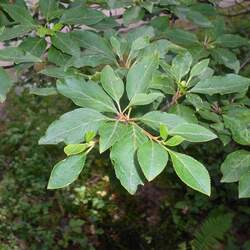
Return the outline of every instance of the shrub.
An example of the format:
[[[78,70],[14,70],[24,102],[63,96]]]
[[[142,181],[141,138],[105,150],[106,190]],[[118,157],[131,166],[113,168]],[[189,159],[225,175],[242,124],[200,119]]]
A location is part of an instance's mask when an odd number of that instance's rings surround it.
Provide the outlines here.
[[[39,2],[35,9],[29,10],[24,1],[20,0],[13,3],[1,0],[0,41],[6,42],[6,47],[0,51],[0,59],[9,62],[21,75],[34,70],[46,76],[53,83],[31,88],[31,93],[39,95],[64,95],[80,107],[63,115],[50,125],[45,135],[39,140],[39,144],[53,144],[64,143],[66,158],[54,166],[48,184],[49,189],[63,188],[75,181],[83,169],[87,155],[98,145],[100,153],[110,150],[110,157],[117,177],[128,192],[134,195],[139,185],[154,179],[163,171],[170,160],[177,175],[188,186],[208,196],[211,192],[209,173],[202,163],[185,153],[187,148],[194,143],[205,143],[215,139],[220,141],[220,147],[235,145],[221,166],[222,182],[239,182],[239,198],[245,198],[250,196],[249,181],[249,152],[242,147],[249,145],[250,141],[248,122],[250,117],[248,91],[250,79],[238,74],[244,65],[237,57],[249,49],[249,39],[233,33],[224,25],[224,19],[213,3],[203,3],[194,0],[186,1],[165,0],[155,1],[60,1],[52,0]],[[4,101],[9,90],[13,83],[5,70],[0,68],[0,100]],[[194,32],[178,27],[175,20],[187,22]],[[113,17],[113,8],[121,8],[122,13]],[[14,47],[12,41],[17,41]],[[131,23],[135,23],[135,29]]]

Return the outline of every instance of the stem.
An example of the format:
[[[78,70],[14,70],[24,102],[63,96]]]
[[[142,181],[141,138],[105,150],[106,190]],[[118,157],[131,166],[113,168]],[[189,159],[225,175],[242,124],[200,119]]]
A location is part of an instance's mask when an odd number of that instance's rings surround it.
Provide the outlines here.
[[[116,102],[118,109],[119,113],[122,113],[121,107],[119,102]]]
[[[133,124],[139,128],[139,130],[140,128],[142,132],[151,140],[153,140],[160,144],[162,144],[162,141],[158,140],[159,137],[154,136],[144,129],[134,122],[131,123]]]
[[[161,111],[165,111],[167,110],[172,106],[177,103],[178,100],[182,95],[178,89],[177,91],[173,97],[172,98],[171,102],[161,108]]]
[[[128,119],[130,116],[130,114],[132,110],[132,107],[130,107],[128,113]]]

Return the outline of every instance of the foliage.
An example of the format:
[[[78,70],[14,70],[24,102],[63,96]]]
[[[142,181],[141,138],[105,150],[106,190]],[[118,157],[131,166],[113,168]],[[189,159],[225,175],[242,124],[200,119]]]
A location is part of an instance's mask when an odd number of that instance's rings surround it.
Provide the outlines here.
[[[98,151],[94,150],[87,160],[83,172],[73,184],[63,190],[51,191],[46,190],[47,181],[51,170],[48,166],[64,158],[63,152],[63,145],[43,147],[37,145],[37,141],[47,126],[54,118],[71,109],[73,105],[65,98],[58,96],[42,97],[31,95],[27,91],[21,91],[23,82],[19,82],[17,87],[18,95],[12,90],[5,104],[6,117],[1,116],[0,159],[0,249],[42,249],[76,249],[118,249],[145,250],[158,249],[162,250],[171,249],[191,249],[194,236],[206,218],[217,218],[226,214],[232,214],[232,225],[219,245],[230,250],[241,248],[245,250],[249,249],[249,215],[250,211],[248,201],[243,199],[237,200],[236,184],[222,185],[219,181],[219,165],[225,155],[218,141],[200,145],[194,144],[186,149],[186,153],[207,162],[212,179],[216,180],[212,188],[213,196],[209,199],[205,196],[190,189],[186,190],[185,186],[180,183],[172,168],[166,168],[154,182],[149,183],[134,196],[130,196],[120,187],[119,182],[115,178],[115,174],[105,154],[100,157]]]
[[[231,215],[219,215],[221,216],[213,217],[209,218],[205,220],[200,229],[195,235],[195,239],[193,243],[194,247],[194,249],[201,250],[212,249],[216,249],[219,244],[218,240],[223,240],[223,238],[225,234],[230,228],[232,223],[232,219]]]
[[[74,104],[81,107],[64,114],[50,125],[45,135],[39,140],[39,144],[53,144],[64,143],[67,158],[55,165],[50,177],[48,188],[53,189],[65,187],[75,181],[84,168],[87,155],[99,145],[100,154],[110,149],[110,158],[113,164],[116,176],[124,187],[130,194],[134,194],[139,186],[156,178],[165,168],[170,159],[177,176],[188,186],[200,192],[210,196],[211,191],[210,176],[204,165],[185,152],[192,143],[206,143],[217,138],[224,147],[234,141],[239,145],[249,145],[249,130],[248,126],[249,108],[248,90],[250,79],[238,74],[241,69],[240,61],[237,57],[240,52],[249,49],[250,42],[247,38],[233,33],[224,25],[224,20],[214,4],[195,1],[97,1],[98,8],[91,6],[96,1],[62,1],[50,0],[47,6],[42,0],[32,12],[27,8],[23,0],[12,3],[5,1],[1,2],[1,12],[4,17],[0,21],[1,26],[0,41],[18,40],[18,47],[10,45],[0,51],[0,60],[13,62],[13,66],[21,74],[28,70],[39,69],[39,73],[52,78],[53,86],[37,89],[32,93],[43,95],[60,94],[72,100]],[[222,165],[223,181],[232,182],[239,181],[239,197],[249,197],[247,159],[249,152],[244,150],[245,159],[236,166],[231,163],[239,161],[238,153],[243,151],[236,151],[231,153]],[[2,102],[13,83],[2,68],[0,76],[4,84],[0,89]],[[175,19],[186,20],[195,26],[195,33],[175,27],[173,23]],[[118,17],[106,16],[102,10],[123,7],[122,22],[118,22]],[[146,23],[143,26],[124,33],[123,28],[131,29],[130,24],[142,20]]]

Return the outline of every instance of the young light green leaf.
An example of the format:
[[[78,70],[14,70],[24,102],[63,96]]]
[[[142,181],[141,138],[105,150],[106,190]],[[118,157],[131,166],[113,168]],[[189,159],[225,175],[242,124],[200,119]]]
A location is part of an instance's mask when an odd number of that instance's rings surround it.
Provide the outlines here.
[[[221,166],[221,171],[223,175],[221,182],[227,182],[227,183],[239,181],[241,176],[245,175],[246,173],[250,171],[250,152],[249,152],[245,150],[238,150],[229,154],[224,161]]]
[[[240,76],[235,74],[228,74],[224,76],[213,76],[209,78],[202,80],[195,85],[189,92],[198,93],[211,95],[216,94],[222,94],[220,95],[240,92],[248,88],[250,83],[250,79],[245,77]]]
[[[74,144],[82,142],[86,133],[91,130],[93,131],[97,131],[99,127],[100,123],[108,118],[95,110],[86,108],[80,108],[75,110],[74,110],[65,114],[60,117],[60,119],[52,123],[49,127],[45,135],[39,140],[39,144],[57,144],[61,142],[65,142],[67,144]]]
[[[92,140],[96,135],[96,131],[89,130],[91,131],[86,132],[85,137],[85,139],[87,143],[91,141],[92,141]]]
[[[60,93],[69,98],[77,105],[84,107],[92,108],[102,112],[110,112],[117,113],[117,111],[112,100],[103,90],[97,83],[91,82],[92,81],[87,82],[82,78],[73,77],[69,77],[62,80],[57,83],[57,88]]]
[[[176,135],[172,137],[164,143],[167,147],[168,146],[172,147],[177,146],[182,143],[185,139],[182,137],[178,135]]]
[[[77,7],[73,8],[66,10],[60,20],[60,22],[68,25],[69,24],[78,24],[91,25],[95,24],[99,22],[105,18],[105,16],[102,12],[89,8],[83,7],[85,8],[80,7],[81,8]]]
[[[187,185],[195,190],[196,190],[209,196],[210,196],[211,190],[210,177],[208,172],[204,166],[199,162],[193,158],[187,155],[179,153],[173,151],[169,151],[172,161],[174,169],[179,178]]]
[[[77,155],[69,157],[61,161],[55,165],[51,173],[47,189],[56,189],[65,187],[69,185],[77,179],[83,168],[85,163],[86,155],[82,154],[78,155]]]
[[[148,181],[151,181],[162,172],[167,164],[168,160],[168,154],[166,150],[160,145],[150,140],[139,147],[137,154],[138,160],[142,170],[144,174]]]
[[[113,145],[111,152],[110,157],[114,166],[115,172],[117,177],[120,181],[122,185],[130,194],[134,194],[136,192],[138,185],[143,185],[143,179],[141,175],[139,167],[135,159],[135,154],[138,147],[147,141],[147,137],[142,133],[140,129],[133,125],[126,128],[127,129],[121,137],[119,141]]]
[[[116,122],[106,122],[101,125],[99,129],[99,133],[100,137],[99,142],[99,149],[100,153],[102,153],[112,146],[120,139],[122,134],[123,134],[124,130],[126,130],[126,126],[122,123],[118,121],[114,121]]]
[[[180,55],[178,55],[173,59],[171,69],[172,74],[173,74],[178,82],[180,82],[183,77],[188,73],[192,64],[192,55],[188,52],[185,53]]]
[[[241,176],[241,177],[239,181],[239,198],[249,198],[250,196],[250,184],[249,186],[250,180],[250,172],[248,172]]]
[[[124,85],[122,80],[117,76],[112,68],[108,65],[106,66],[105,66],[101,73],[101,83],[105,91],[118,103],[119,103],[120,99],[122,96],[124,92]]]
[[[196,76],[198,76],[204,72],[207,68],[209,63],[209,59],[204,59],[193,66],[190,73],[190,78],[192,78]]]
[[[181,124],[170,130],[169,133],[171,135],[178,135],[182,137],[186,140],[192,142],[203,142],[212,140],[216,138],[217,138],[217,136],[209,130],[201,126],[196,124],[187,123],[185,124]]]
[[[129,71],[127,77],[127,82],[126,89],[128,97],[131,100],[133,96],[134,96],[139,93],[145,93],[149,87],[152,77],[153,74],[158,67],[159,63],[159,59],[158,54],[154,54],[152,55],[143,57],[142,60],[139,61],[132,66]]]
[[[88,145],[86,144],[71,144],[67,145],[65,148],[64,146],[64,151],[67,156],[75,155],[79,154],[83,152],[87,149]]]
[[[145,105],[149,104],[153,102],[157,99],[161,97],[163,97],[165,96],[161,93],[148,93],[150,94],[139,93],[132,97],[131,102],[130,100],[129,106],[134,106]]]
[[[4,102],[6,98],[6,96],[13,84],[13,82],[10,78],[8,74],[6,73],[4,69],[0,67],[0,103]]]
[[[169,132],[167,126],[166,126],[162,124],[160,124],[160,135],[163,140],[166,140],[168,136]]]

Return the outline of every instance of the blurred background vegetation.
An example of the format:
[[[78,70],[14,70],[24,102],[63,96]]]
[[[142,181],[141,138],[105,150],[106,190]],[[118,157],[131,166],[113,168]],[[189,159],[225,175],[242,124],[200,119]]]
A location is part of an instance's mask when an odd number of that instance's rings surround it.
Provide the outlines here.
[[[219,170],[220,164],[225,157],[226,151],[231,152],[231,148],[222,148],[221,144],[213,142],[209,143],[203,148],[200,144],[188,148],[189,154],[201,159],[208,169],[214,181],[211,199],[188,188],[179,181],[171,168],[167,168],[163,175],[159,176],[153,183],[147,184],[134,196],[128,195],[120,186],[115,178],[112,167],[105,154],[96,158],[94,154],[88,159],[87,166],[79,179],[66,189],[55,191],[47,191],[46,186],[52,166],[63,157],[63,147],[38,146],[37,142],[51,122],[65,112],[71,110],[73,104],[65,98],[58,96],[42,97],[30,95],[28,90],[29,84],[38,76],[32,75],[20,83],[10,94],[6,103],[0,107],[0,250],[57,250],[61,249],[74,250],[82,249],[87,250],[97,249],[110,250],[137,250],[192,249],[193,245],[198,249],[205,249],[203,244],[208,245],[209,249],[250,250],[250,204],[248,200],[238,200],[236,183],[224,185],[220,183],[221,174]],[[242,16],[233,15],[228,23],[231,29],[245,36],[249,36],[250,28],[250,21],[249,12]],[[250,64],[246,65],[241,73],[250,77]],[[248,55],[244,53],[243,58]]]

